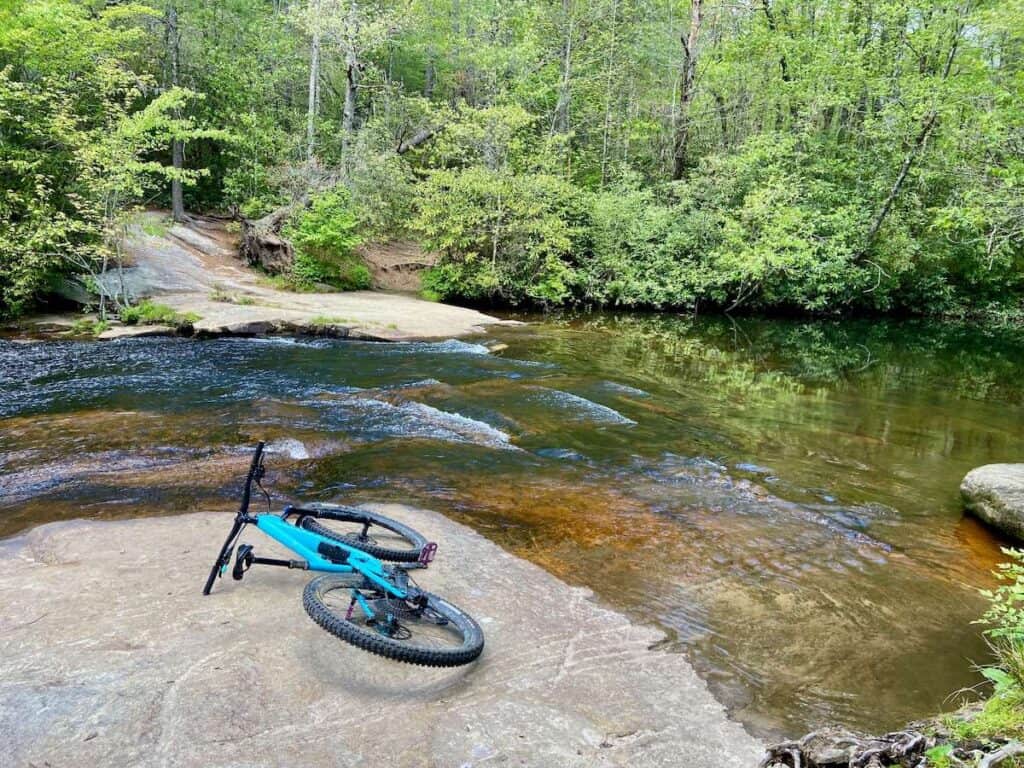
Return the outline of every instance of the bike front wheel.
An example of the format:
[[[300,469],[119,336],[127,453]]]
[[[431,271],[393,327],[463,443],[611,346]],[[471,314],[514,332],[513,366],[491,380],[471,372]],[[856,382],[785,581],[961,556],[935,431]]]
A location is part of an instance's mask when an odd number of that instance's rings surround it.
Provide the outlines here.
[[[316,509],[316,516],[302,517],[298,524],[303,528],[326,538],[332,539],[366,552],[378,559],[393,562],[415,562],[420,559],[421,553],[428,542],[424,536],[400,521],[366,510],[339,506],[313,505],[312,509]]]
[[[313,579],[304,589],[303,602],[308,615],[322,628],[340,639],[364,650],[401,662],[430,667],[453,667],[467,664],[479,658],[484,646],[483,632],[475,620],[465,612],[437,595],[418,591],[414,600],[396,599],[370,584],[358,574],[345,575],[326,575]]]

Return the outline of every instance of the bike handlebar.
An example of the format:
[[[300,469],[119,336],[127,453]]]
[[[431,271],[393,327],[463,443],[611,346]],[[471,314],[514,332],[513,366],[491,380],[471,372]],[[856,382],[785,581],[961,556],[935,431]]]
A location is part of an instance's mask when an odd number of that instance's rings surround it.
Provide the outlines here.
[[[265,443],[260,441],[255,449],[243,491],[239,512],[244,515],[248,512],[251,494],[251,488],[253,480],[256,479],[259,470]]]

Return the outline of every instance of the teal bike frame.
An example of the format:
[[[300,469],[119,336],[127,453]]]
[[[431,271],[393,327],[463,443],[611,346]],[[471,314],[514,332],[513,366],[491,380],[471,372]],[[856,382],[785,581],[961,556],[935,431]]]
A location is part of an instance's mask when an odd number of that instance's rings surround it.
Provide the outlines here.
[[[395,598],[404,599],[414,596],[408,586],[408,578],[403,568],[385,565],[382,561],[365,552],[336,539],[331,539],[300,527],[302,517],[320,517],[318,509],[286,506],[280,515],[268,513],[250,515],[248,511],[253,481],[258,484],[264,473],[262,461],[264,443],[260,442],[254,454],[244,488],[240,507],[231,530],[210,573],[202,594],[208,595],[216,579],[226,573],[235,549],[234,545],[246,525],[253,525],[301,558],[287,560],[254,556],[251,545],[242,544],[238,548],[233,576],[237,581],[254,564],[267,565],[332,573],[359,573],[370,583]],[[293,516],[298,518],[294,523],[288,520]],[[360,598],[354,589],[354,599]]]
[[[307,570],[335,573],[350,573],[357,572],[393,596],[400,598],[406,597],[406,592],[395,585],[380,560],[358,549],[301,528],[287,521],[288,516],[295,514],[315,516],[317,510],[299,510],[287,506],[282,515],[260,514],[255,516],[255,524],[261,531],[301,557]],[[323,557],[324,548],[331,554],[332,560]],[[340,559],[338,549],[344,553],[344,562],[336,562]]]

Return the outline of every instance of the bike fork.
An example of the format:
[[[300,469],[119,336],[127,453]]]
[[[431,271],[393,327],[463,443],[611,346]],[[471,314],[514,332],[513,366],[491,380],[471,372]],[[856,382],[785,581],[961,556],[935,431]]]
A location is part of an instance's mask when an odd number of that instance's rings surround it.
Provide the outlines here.
[[[231,530],[221,549],[220,553],[212,568],[202,593],[205,596],[209,595],[211,591],[216,578],[224,572],[230,562],[230,557],[234,542],[240,533],[245,523],[236,517]]]

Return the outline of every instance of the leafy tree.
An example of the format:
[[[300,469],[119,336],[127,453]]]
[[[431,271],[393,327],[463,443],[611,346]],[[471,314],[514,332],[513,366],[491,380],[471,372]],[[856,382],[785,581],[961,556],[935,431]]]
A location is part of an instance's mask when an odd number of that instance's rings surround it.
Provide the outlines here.
[[[349,193],[343,187],[315,197],[310,206],[285,227],[284,233],[296,246],[296,255],[291,277],[301,286],[317,283],[328,283],[344,290],[356,290],[370,287],[370,276],[367,268],[356,260],[352,251],[362,240],[356,232],[357,220],[351,208]]]
[[[1024,313],[1024,77],[1024,0],[699,0],[563,0],[541,4],[518,0],[372,0],[98,2],[94,0],[27,0],[0,8],[0,218],[5,246],[0,297],[5,313],[23,311],[61,272],[97,269],[117,249],[117,213],[144,203],[232,211],[280,223],[291,210],[343,187],[361,235],[381,239],[415,233],[444,257],[428,280],[432,292],[452,299],[809,313],[906,312],[927,314]]]

